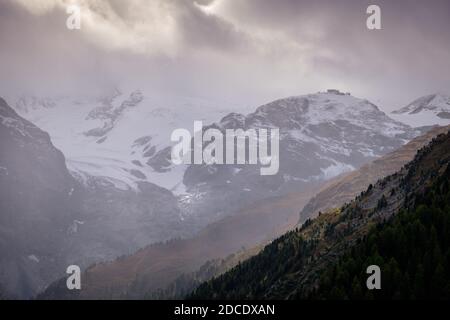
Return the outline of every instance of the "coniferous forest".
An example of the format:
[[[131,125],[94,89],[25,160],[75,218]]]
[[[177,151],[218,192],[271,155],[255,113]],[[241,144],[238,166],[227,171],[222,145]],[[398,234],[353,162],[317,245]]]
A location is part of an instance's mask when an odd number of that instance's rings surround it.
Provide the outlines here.
[[[328,268],[323,274],[318,288],[311,293],[310,298],[329,299],[432,299],[450,299],[450,192],[449,187],[450,171],[448,167],[445,173],[424,195],[417,197],[415,207],[410,210],[402,210],[390,221],[375,227],[363,241],[343,257],[334,265]],[[373,264],[378,265],[382,271],[382,290],[368,290],[365,286],[367,276],[364,266]]]

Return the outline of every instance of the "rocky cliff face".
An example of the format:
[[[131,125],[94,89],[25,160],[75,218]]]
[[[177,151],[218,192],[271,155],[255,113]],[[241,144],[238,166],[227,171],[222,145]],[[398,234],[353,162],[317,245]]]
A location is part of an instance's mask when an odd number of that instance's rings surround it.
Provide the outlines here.
[[[49,135],[21,117],[7,105],[4,100],[0,99],[0,222],[0,282],[6,293],[15,296],[28,297],[40,290],[50,281],[56,278],[65,264],[66,233],[69,225],[76,219],[80,212],[80,199],[79,186],[67,170],[63,154],[52,145]]]

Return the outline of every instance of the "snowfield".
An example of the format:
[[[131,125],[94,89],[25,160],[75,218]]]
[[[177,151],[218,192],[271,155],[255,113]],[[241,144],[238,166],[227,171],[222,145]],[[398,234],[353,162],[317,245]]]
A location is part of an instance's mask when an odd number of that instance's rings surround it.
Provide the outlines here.
[[[81,181],[86,182],[89,176],[105,178],[120,189],[136,189],[138,181],[146,180],[178,193],[185,192],[182,181],[186,166],[166,166],[163,171],[145,164],[151,156],[171,146],[170,135],[174,129],[183,128],[191,130],[194,120],[202,120],[206,123],[211,123],[233,110],[232,106],[200,98],[170,96],[172,97],[162,97],[151,94],[144,94],[138,91],[123,93],[116,91],[108,97],[83,99],[66,97],[42,99],[28,96],[19,97],[13,105],[19,114],[49,133],[55,146],[64,153],[69,170]],[[148,143],[139,144],[143,141]]]

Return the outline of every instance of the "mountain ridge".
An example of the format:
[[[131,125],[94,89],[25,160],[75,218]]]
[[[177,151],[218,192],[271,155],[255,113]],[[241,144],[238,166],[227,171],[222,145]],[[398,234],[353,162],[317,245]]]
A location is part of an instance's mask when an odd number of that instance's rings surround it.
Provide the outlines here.
[[[450,124],[450,96],[442,93],[435,93],[429,95],[423,96],[415,100],[406,106],[402,108],[392,111],[391,115],[393,118],[415,127],[419,126],[434,125],[446,125]]]

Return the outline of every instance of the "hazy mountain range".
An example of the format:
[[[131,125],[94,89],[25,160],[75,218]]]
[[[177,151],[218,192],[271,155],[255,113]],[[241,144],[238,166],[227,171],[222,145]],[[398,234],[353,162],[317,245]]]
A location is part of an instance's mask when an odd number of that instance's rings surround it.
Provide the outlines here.
[[[222,104],[189,97],[178,97],[164,98],[137,90],[125,94],[115,90],[109,97],[77,99],[64,98],[54,99],[39,99],[31,97],[19,97],[13,105],[21,115],[49,132],[56,146],[66,155],[68,168],[82,185],[99,178],[122,190],[138,190],[138,182],[147,181],[169,190],[177,196],[182,218],[196,220],[200,227],[259,199],[300,190],[305,187],[331,178],[344,172],[353,170],[364,163],[395,149],[421,132],[393,120],[368,101],[347,95],[324,93],[281,99],[260,107],[246,115],[234,112],[226,113],[231,108]],[[277,176],[261,177],[258,166],[221,165],[211,166],[186,165],[174,166],[170,160],[170,133],[177,128],[185,128],[192,131],[194,120],[202,120],[206,127],[215,127],[221,130],[236,128],[249,129],[279,127],[281,132],[280,160],[281,166]]]
[[[216,222],[191,239],[179,240],[164,244],[150,246],[133,255],[108,263],[99,264],[88,269],[83,277],[83,289],[80,293],[66,291],[64,279],[50,287],[40,298],[85,298],[89,299],[100,298],[180,298],[189,293],[203,282],[221,274],[258,252],[271,241],[296,227],[299,209],[304,207],[300,214],[300,225],[307,220],[314,218],[319,214],[341,206],[350,201],[370,184],[375,184],[377,180],[397,171],[414,158],[416,151],[425,146],[436,136],[449,130],[449,126],[434,128],[392,152],[363,166],[359,169],[332,179],[307,202],[311,195],[303,193],[293,193],[261,201],[256,205],[234,215]]]
[[[267,104],[246,115],[226,111],[220,107],[210,108],[210,102],[191,98],[174,99],[170,101],[157,99],[138,90],[125,94],[115,92],[107,97],[78,99],[20,97],[11,103],[19,114],[1,100],[1,135],[0,182],[2,186],[1,219],[5,221],[0,232],[2,255],[0,284],[7,296],[30,297],[64,274],[66,265],[76,263],[84,268],[95,262],[110,260],[124,254],[130,254],[148,245],[171,239],[192,237],[209,224],[231,217],[239,224],[246,209],[294,194],[310,195],[331,178],[359,167],[399,147],[430,128],[414,128],[392,119],[369,101],[338,93],[320,93],[282,99]],[[170,161],[170,132],[177,127],[191,129],[195,119],[218,129],[280,127],[280,170],[276,176],[260,177],[258,167],[241,165],[213,166],[195,165],[174,167]],[[229,228],[222,241],[230,241],[226,250],[216,251],[226,255],[238,250],[242,243],[251,246],[277,235],[291,224],[293,213],[298,213],[306,200],[292,203],[279,222],[269,211],[263,220],[251,219],[252,228]],[[206,255],[197,259],[186,269],[174,272],[166,284],[183,272],[193,271],[206,261],[219,255]],[[265,234],[243,238],[236,235],[256,230],[264,225]],[[445,112],[448,100],[434,97],[433,108],[439,101],[439,115]],[[431,108],[422,107],[417,113],[426,112]]]

